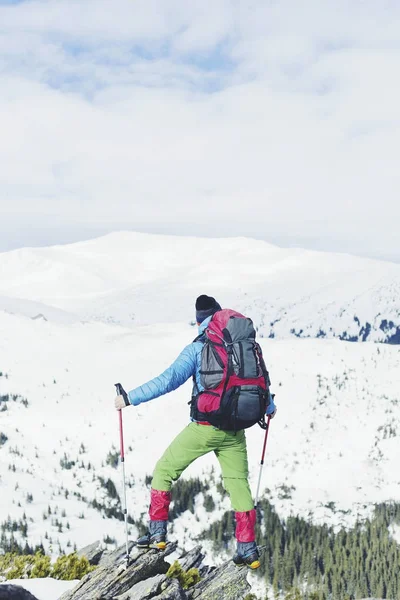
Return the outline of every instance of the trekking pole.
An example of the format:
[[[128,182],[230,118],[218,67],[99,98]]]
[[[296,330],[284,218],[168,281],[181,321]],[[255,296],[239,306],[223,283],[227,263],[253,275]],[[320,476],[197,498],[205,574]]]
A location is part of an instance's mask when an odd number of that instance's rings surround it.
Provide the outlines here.
[[[265,430],[265,434],[262,453],[260,464],[260,468],[257,488],[255,502],[255,507],[257,510],[259,494],[262,472],[267,442],[270,423],[271,419],[271,418],[270,414],[267,419],[267,424]]]
[[[120,459],[122,467],[123,491],[123,510],[125,522],[126,546],[126,567],[128,567],[130,558],[129,556],[128,535],[127,507],[126,494],[125,472],[124,447],[123,430],[122,411],[120,408],[119,413],[119,420],[120,442]],[[127,395],[120,383],[116,383],[115,386],[117,394],[122,396]]]

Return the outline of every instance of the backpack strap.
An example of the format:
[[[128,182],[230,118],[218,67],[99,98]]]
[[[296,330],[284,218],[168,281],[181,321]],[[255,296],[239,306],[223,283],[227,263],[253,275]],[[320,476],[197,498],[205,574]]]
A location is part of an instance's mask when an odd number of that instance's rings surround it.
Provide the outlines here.
[[[203,344],[206,338],[206,330],[204,330],[191,342],[193,343],[198,342],[202,342]]]
[[[195,373],[192,377],[193,385],[193,389],[191,399],[188,403],[191,408],[191,417],[196,420],[197,412],[196,402],[200,394],[200,391],[197,384],[196,377]],[[200,342],[204,344],[205,340],[205,333],[204,331],[194,339],[192,343]]]
[[[268,390],[271,385],[271,382],[268,370],[265,363],[260,345],[256,342],[256,349],[258,354],[261,370],[264,377],[266,384]]]

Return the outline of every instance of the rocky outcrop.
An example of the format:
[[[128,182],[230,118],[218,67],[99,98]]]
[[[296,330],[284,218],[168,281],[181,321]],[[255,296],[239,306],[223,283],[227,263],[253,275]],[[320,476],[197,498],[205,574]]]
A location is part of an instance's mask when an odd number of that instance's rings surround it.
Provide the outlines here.
[[[100,540],[99,540],[83,548],[77,552],[78,557],[84,557],[88,560],[91,565],[98,565],[105,551],[101,544]]]
[[[201,577],[201,581],[185,591],[178,580],[165,576],[171,564],[165,559],[176,550],[176,544],[168,544],[166,551],[162,552],[153,549],[147,550],[130,549],[131,555],[127,566],[125,559],[125,547],[119,548],[113,552],[102,556],[97,569],[85,576],[76,587],[62,595],[61,600],[202,600],[241,600],[249,593],[250,587],[247,581],[247,569],[237,567],[230,561],[218,568],[204,566],[202,562],[204,557],[200,545],[178,559],[183,571],[193,568],[197,568]],[[94,549],[89,547],[90,551]]]
[[[4,584],[0,584],[0,600],[36,600],[38,599],[28,591],[21,587],[16,585]]]
[[[222,566],[215,569],[196,585],[187,591],[186,597],[191,600],[199,599],[204,600],[224,600],[228,599],[237,600],[243,599],[249,592],[250,586],[247,581],[247,568],[243,567],[237,568],[231,560]]]

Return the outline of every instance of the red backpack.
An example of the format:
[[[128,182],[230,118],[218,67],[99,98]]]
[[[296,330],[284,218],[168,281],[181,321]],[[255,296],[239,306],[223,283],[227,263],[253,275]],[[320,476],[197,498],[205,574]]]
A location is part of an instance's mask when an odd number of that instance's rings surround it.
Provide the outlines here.
[[[256,335],[252,320],[228,308],[215,313],[204,332],[194,341],[204,341],[201,358],[200,382],[204,390],[200,392],[195,379],[191,404],[191,417],[196,421],[206,421],[223,430],[234,431],[250,427],[256,423],[265,428],[265,413],[270,401],[269,385],[270,381],[259,344],[255,341]]]

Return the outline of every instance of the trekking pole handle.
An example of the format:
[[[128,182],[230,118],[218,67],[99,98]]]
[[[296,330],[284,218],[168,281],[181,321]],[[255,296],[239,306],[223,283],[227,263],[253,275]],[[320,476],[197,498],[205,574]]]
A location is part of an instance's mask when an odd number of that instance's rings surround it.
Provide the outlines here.
[[[126,406],[129,406],[130,404],[128,396],[121,383],[116,383],[115,386],[117,395],[120,396],[122,396],[124,400]]]
[[[116,383],[115,386],[117,394],[117,395],[121,395],[123,396],[125,392],[121,383]]]
[[[119,420],[120,442],[120,451],[121,461],[123,464],[124,460],[124,447],[123,430],[122,411],[121,409],[118,411],[119,415]],[[120,383],[116,383],[115,386],[117,394],[117,395],[126,396],[126,393]]]

